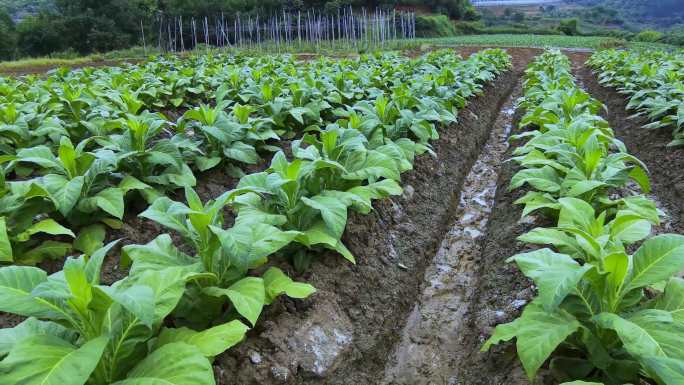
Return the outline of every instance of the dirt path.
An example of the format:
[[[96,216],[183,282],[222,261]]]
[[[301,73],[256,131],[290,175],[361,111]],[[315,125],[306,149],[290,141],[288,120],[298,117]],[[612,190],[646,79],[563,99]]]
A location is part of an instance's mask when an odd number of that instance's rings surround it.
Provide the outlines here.
[[[644,162],[649,169],[652,186],[651,195],[669,217],[663,231],[684,234],[684,148],[669,148],[665,146],[672,140],[672,132],[671,128],[651,130],[641,127],[649,121],[640,117],[632,120],[628,117],[635,112],[626,110],[627,99],[615,90],[601,86],[589,67],[584,64],[589,57],[589,54],[573,53],[568,55],[573,63],[573,71],[576,78],[592,96],[603,102],[606,106],[608,111],[604,115],[614,130],[618,138],[624,142],[629,152]]]

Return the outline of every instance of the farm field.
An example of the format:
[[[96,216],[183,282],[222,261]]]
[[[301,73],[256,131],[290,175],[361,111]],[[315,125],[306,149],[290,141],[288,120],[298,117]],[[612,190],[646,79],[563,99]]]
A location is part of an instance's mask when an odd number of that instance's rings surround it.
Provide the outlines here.
[[[682,143],[682,57],[678,54],[519,47],[487,48],[473,40],[465,46],[346,57],[218,54],[163,57],[135,64],[58,70],[42,76],[0,76],[0,384],[134,385],[357,384],[678,384],[684,383],[684,280],[684,147]],[[585,46],[568,41],[566,49]]]

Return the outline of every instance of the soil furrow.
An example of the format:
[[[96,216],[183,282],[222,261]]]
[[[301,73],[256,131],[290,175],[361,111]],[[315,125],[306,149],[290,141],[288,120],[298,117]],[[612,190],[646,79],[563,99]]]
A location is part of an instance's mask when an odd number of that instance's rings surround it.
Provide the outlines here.
[[[471,299],[477,286],[477,267],[480,251],[480,239],[486,230],[497,187],[498,175],[507,147],[507,139],[512,127],[515,99],[520,96],[520,84],[516,86],[499,109],[500,113],[492,124],[492,132],[478,159],[466,178],[455,215],[455,223],[444,238],[434,259],[426,271],[423,281],[424,289],[413,309],[403,330],[401,340],[395,349],[385,373],[384,384],[453,384],[458,380],[454,375],[457,364],[464,352],[460,344],[460,335],[465,332],[464,319]]]

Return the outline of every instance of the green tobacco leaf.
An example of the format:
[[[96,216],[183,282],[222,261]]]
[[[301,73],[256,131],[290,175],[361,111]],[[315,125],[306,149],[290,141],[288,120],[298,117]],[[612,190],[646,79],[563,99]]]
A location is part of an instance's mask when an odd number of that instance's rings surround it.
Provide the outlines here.
[[[243,340],[245,335],[249,328],[237,319],[230,322],[210,328],[200,332],[185,328],[163,328],[156,342],[156,346],[159,347],[172,343],[182,342],[197,347],[205,357],[210,358],[217,356]]]
[[[54,260],[62,258],[71,250],[72,246],[70,243],[53,241],[49,240],[44,242],[32,249],[20,255],[16,255],[15,258],[23,264],[34,265],[46,259],[52,259]]]
[[[185,266],[190,268],[199,262],[195,259],[181,252],[174,246],[170,236],[167,234],[162,234],[146,245],[133,245],[125,246],[122,251],[122,265],[126,266],[132,261],[132,266],[130,272],[131,275],[136,275],[147,270],[162,270],[169,267]]]
[[[263,276],[266,293],[266,304],[270,304],[280,295],[284,293],[290,297],[302,299],[307,297],[316,292],[316,289],[311,285],[304,283],[294,281],[290,278],[281,270],[275,267],[271,267],[265,272]]]
[[[633,289],[647,286],[658,282],[667,280],[673,276],[684,268],[684,236],[672,234],[664,234],[649,239],[642,244],[633,257],[633,267],[631,276],[628,278],[625,293]]]
[[[0,357],[7,355],[16,344],[27,338],[42,335],[48,335],[58,337],[65,341],[73,343],[77,340],[78,336],[76,332],[56,323],[48,321],[42,321],[35,318],[29,318],[13,328],[8,328],[0,329]]]
[[[92,254],[99,249],[103,247],[106,234],[105,229],[103,225],[96,224],[83,228],[79,233],[74,242],[73,247],[78,250],[88,255]]]
[[[646,238],[651,233],[651,224],[648,220],[636,215],[618,215],[610,224],[611,237],[623,243],[629,244],[634,243]]]
[[[581,248],[575,239],[576,238],[571,237],[561,230],[549,228],[536,228],[516,238],[520,241],[527,243],[546,245],[552,245],[563,253],[571,254],[573,256],[579,255],[581,256],[583,252]]]
[[[555,192],[559,192],[561,188],[561,180],[556,171],[551,166],[545,166],[541,168],[525,169],[518,172],[511,178],[510,190],[512,190],[520,187],[527,183],[536,189],[540,191],[553,193]]]
[[[188,229],[184,218],[193,211],[184,204],[174,201],[166,197],[162,197],[155,200],[152,205],[138,216],[149,219],[179,233],[185,237],[191,237],[192,235]]]
[[[602,383],[593,382],[577,381],[573,381],[571,382],[567,382],[560,384],[563,385],[605,385]]]
[[[68,216],[68,215],[79,200],[85,181],[83,175],[70,180],[62,176],[54,174],[43,176],[43,184],[55,206],[63,216]]]
[[[656,309],[663,310],[670,312],[675,320],[682,322],[684,322],[684,279],[676,277],[672,277],[668,282],[663,293],[656,301],[653,307]]]
[[[216,297],[227,296],[230,300],[239,314],[246,318],[254,326],[262,310],[265,303],[265,291],[263,279],[254,277],[246,277],[235,283],[226,289],[215,287],[210,287],[203,289],[203,293]]]
[[[243,270],[263,263],[267,257],[284,247],[294,240],[301,233],[294,231],[283,231],[271,225],[254,223],[240,223],[227,230],[212,226],[211,230],[218,236],[224,250],[230,256],[231,262],[238,268]]]
[[[595,219],[595,211],[591,205],[585,201],[577,198],[572,198],[566,197],[558,200],[561,206],[561,209],[559,214],[558,227],[579,227],[582,231],[587,231],[592,228],[592,225]]]
[[[508,259],[507,262],[515,261],[518,266],[525,275],[533,280],[539,289],[539,293],[538,302],[544,306],[548,311],[554,311],[560,304],[575,288],[586,272],[590,270],[593,266],[589,264],[580,265],[568,255],[556,253],[548,249],[541,249],[532,252],[519,254]]]
[[[557,347],[561,343],[580,327],[580,323],[568,313],[563,311],[548,312],[539,304],[533,302],[526,307],[520,318],[510,323],[497,326],[493,335],[486,342],[482,348],[482,352],[488,350],[491,345],[517,337],[516,343],[518,354],[528,377],[531,381],[540,367]]]
[[[209,361],[197,347],[184,343],[173,343],[165,345],[154,351],[146,357],[131,370],[125,380],[116,382],[111,385],[215,385],[212,367]]]
[[[85,384],[98,363],[107,342],[107,337],[100,337],[85,343],[80,349],[70,343],[52,335],[41,335],[25,339],[15,345],[11,352],[0,364],[0,383],[7,384],[42,385],[81,385]]]
[[[7,231],[6,222],[5,217],[0,217],[0,262],[13,262],[13,252],[12,248]]]
[[[330,231],[324,222],[319,221],[296,238],[297,242],[301,243],[308,247],[311,247],[315,245],[322,245],[341,254],[346,259],[352,263],[356,263],[355,258],[338,237],[336,238],[330,234]]]
[[[30,227],[25,231],[17,236],[17,239],[21,241],[25,241],[29,240],[32,235],[39,233],[43,233],[53,235],[67,235],[75,238],[75,235],[72,231],[56,222],[55,220],[51,219],[45,219],[35,224]]]
[[[37,299],[31,295],[32,290],[40,284],[47,280],[47,273],[40,269],[32,267],[18,266],[9,266],[0,268],[0,311],[26,316],[34,316],[40,318],[50,318],[54,313],[54,309]]]
[[[144,190],[152,187],[142,182],[136,178],[129,175],[126,175],[119,184],[118,187],[120,189],[126,194],[128,192],[132,190]]]
[[[338,199],[333,197],[320,195],[310,198],[302,197],[302,201],[308,206],[321,212],[323,220],[331,231],[333,236],[337,238],[341,238],[347,223],[347,205],[346,205]]]
[[[657,356],[648,356],[640,358],[649,372],[655,374],[663,383],[668,385],[673,384],[684,384],[684,360]]]
[[[151,328],[155,320],[154,312],[155,308],[155,295],[153,289],[147,286],[139,285],[134,285],[127,287],[120,287],[98,286],[98,289],[101,290],[115,302],[119,304],[138,318],[140,322]]]
[[[122,219],[124,214],[124,192],[119,188],[108,188],[98,193],[95,197],[97,206],[107,213],[118,219]]]
[[[602,328],[614,330],[621,340],[626,351],[634,357],[647,356],[657,356],[677,358],[684,357],[684,325],[674,322],[669,312],[649,309],[638,312],[626,319],[611,313],[603,313],[596,316],[595,320]]]

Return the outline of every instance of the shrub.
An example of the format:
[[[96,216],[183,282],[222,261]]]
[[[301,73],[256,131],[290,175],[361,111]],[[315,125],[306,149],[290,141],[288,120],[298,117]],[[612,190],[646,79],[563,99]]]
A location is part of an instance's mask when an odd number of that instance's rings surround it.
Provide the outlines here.
[[[636,40],[642,42],[656,42],[662,39],[664,35],[660,32],[653,30],[647,30],[649,29],[639,32],[636,36]]]
[[[446,15],[418,15],[416,18],[416,35],[420,37],[444,37],[457,35],[457,30],[453,24]]]
[[[571,19],[565,19],[561,20],[558,29],[563,34],[571,36],[575,36],[580,34],[578,27],[579,21],[576,17]]]

